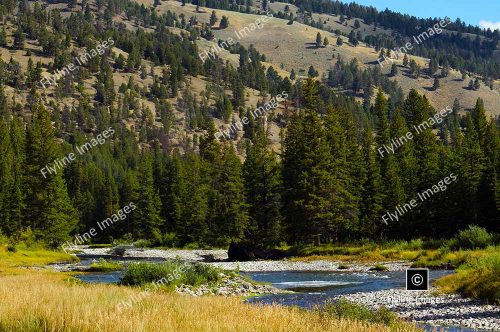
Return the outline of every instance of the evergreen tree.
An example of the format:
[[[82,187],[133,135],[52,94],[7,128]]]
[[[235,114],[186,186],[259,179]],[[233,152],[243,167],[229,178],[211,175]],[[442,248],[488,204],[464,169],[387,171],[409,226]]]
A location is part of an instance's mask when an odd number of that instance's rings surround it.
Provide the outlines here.
[[[383,226],[382,222],[383,206],[383,201],[384,199],[382,187],[382,179],[380,174],[380,170],[375,153],[373,141],[373,136],[371,131],[368,127],[365,131],[363,142],[363,157],[365,168],[365,177],[363,185],[363,190],[360,201],[360,212],[361,214],[360,223],[358,227],[361,234],[363,236],[373,237],[381,234]]]
[[[210,18],[210,26],[214,26],[218,19],[217,18],[215,11],[212,11]]]
[[[435,76],[432,89],[435,91],[437,91],[440,87],[440,83],[438,78],[436,77]]]
[[[246,158],[243,167],[243,174],[245,181],[245,192],[249,210],[251,238],[253,243],[260,244],[267,246],[273,246],[279,244],[281,237],[281,185],[280,168],[275,153],[268,149],[268,139],[262,129],[258,131],[253,144],[247,146]]]
[[[150,153],[145,152],[141,157],[138,172],[138,184],[137,191],[135,194],[135,200],[137,207],[134,211],[133,215],[134,227],[134,234],[136,238],[151,239],[157,244],[161,244],[161,238],[160,228],[163,222],[160,215],[161,207],[161,203],[159,193],[154,184],[152,159]]]
[[[337,39],[337,43],[336,41],[337,46],[342,46],[343,44],[343,39],[339,36]]]
[[[409,62],[409,60],[407,54],[405,53],[403,60],[403,66],[406,67],[408,66]]]
[[[321,34],[318,32],[316,36],[316,40],[315,45],[316,43],[316,48],[319,48],[321,45]]]
[[[66,185],[62,177],[62,170],[58,169],[56,174],[46,174],[42,176],[41,171],[48,166],[53,166],[56,159],[61,158],[60,148],[55,141],[55,133],[48,111],[37,102],[32,109],[33,119],[27,132],[26,147],[26,172],[24,180],[26,196],[24,218],[34,232],[36,236],[52,246],[56,246],[62,242],[69,239],[69,235],[76,225],[77,215],[68,196]]]
[[[229,25],[229,20],[226,16],[222,16],[222,18],[220,22],[219,27],[220,29],[224,29],[228,27]]]
[[[398,69],[396,64],[394,62],[391,66],[391,70],[390,75],[392,77],[396,76],[398,73]]]

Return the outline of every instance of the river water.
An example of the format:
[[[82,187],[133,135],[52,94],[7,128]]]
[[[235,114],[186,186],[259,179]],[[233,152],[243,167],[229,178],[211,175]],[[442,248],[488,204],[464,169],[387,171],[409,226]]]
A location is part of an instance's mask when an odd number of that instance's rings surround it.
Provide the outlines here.
[[[246,272],[242,273],[256,281],[269,283],[278,288],[293,291],[294,293],[286,294],[266,295],[250,298],[247,302],[270,304],[275,303],[290,306],[298,306],[306,308],[310,308],[316,305],[320,305],[332,297],[344,294],[375,291],[398,288],[405,288],[405,271],[387,272],[321,272],[299,271],[274,271],[272,272]],[[90,283],[114,283],[118,282],[124,271],[117,271],[108,273],[88,273],[76,276],[81,280]],[[476,330],[458,327],[443,327],[438,329],[430,325],[420,324],[427,331],[471,332]],[[440,277],[451,273],[451,271],[439,270],[430,270],[430,282]]]

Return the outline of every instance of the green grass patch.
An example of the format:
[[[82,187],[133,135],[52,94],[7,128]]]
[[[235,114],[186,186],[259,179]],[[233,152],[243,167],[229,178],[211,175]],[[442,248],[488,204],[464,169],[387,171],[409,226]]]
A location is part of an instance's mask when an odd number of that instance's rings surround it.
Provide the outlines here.
[[[172,290],[177,285],[185,284],[196,287],[202,284],[215,284],[221,280],[222,269],[217,268],[204,264],[197,263],[191,264],[178,261],[170,261],[159,264],[149,263],[135,263],[130,265],[119,283],[120,285],[141,286],[145,286],[153,283]]]
[[[468,256],[466,262],[459,267],[456,274],[443,277],[436,281],[435,284],[442,291],[448,293],[457,292],[467,297],[484,300],[490,303],[496,304],[500,304],[500,247],[491,247],[492,252],[483,255],[479,257],[472,255]]]
[[[90,272],[106,272],[117,271],[123,269],[123,265],[122,264],[118,262],[108,261],[104,259],[101,258],[98,262],[95,262],[91,264],[89,269],[87,270]]]
[[[396,329],[401,327],[403,325],[407,324],[397,317],[395,313],[393,313],[385,307],[383,306],[377,310],[372,310],[367,307],[353,303],[345,299],[340,299],[337,301],[328,301],[326,304],[315,309],[319,314],[329,318],[346,319],[361,321],[366,321],[372,323],[382,324]]]
[[[88,248],[93,249],[104,248],[108,248],[113,247],[113,244],[90,244],[89,243]]]
[[[380,264],[377,264],[368,270],[373,271],[385,271],[389,269],[385,266]]]

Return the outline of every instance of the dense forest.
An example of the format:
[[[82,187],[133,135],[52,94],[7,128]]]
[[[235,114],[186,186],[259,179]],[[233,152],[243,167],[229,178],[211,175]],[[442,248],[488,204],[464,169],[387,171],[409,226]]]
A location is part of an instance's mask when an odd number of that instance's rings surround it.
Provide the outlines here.
[[[94,241],[110,241],[114,239],[147,240],[152,245],[179,246],[226,246],[232,241],[247,240],[270,247],[284,241],[291,243],[308,243],[318,235],[325,241],[427,237],[447,237],[473,223],[497,232],[500,207],[500,138],[496,121],[487,117],[482,101],[478,99],[475,108],[464,115],[457,101],[443,122],[422,131],[392,154],[381,156],[376,149],[404,135],[436,113],[425,97],[413,90],[406,96],[377,73],[358,71],[355,63],[345,64],[340,60],[325,80],[293,80],[281,77],[270,67],[267,71],[261,63],[266,58],[252,47],[235,46],[230,51],[240,56],[237,67],[216,58],[201,62],[195,41],[203,31],[170,12],[160,15],[132,1],[97,1],[98,13],[93,13],[85,0],[78,12],[64,18],[58,10],[48,11],[36,2],[32,9],[24,2],[4,1],[0,6],[1,19],[14,27],[14,42],[0,46],[23,51],[27,40],[36,41],[53,61],[46,67],[51,73],[68,65],[76,54],[70,45],[86,50],[96,47],[97,42],[112,38],[115,47],[129,53],[127,58],[107,50],[59,81],[52,99],[39,85],[43,64],[30,61],[25,72],[14,58],[0,64],[0,232],[15,239],[30,236],[54,246],[88,230],[133,201],[137,207],[126,218],[98,234]],[[220,143],[215,137],[214,117],[229,121],[234,114],[246,114],[250,108],[245,99],[245,88],[257,89],[265,99],[286,91],[289,96],[281,116],[255,119],[245,126],[244,145],[237,148],[232,141]],[[456,181],[394,222],[384,223],[381,215],[405,203],[451,174],[457,174]],[[110,127],[114,134],[53,174],[42,176],[41,169],[63,158]],[[177,98],[177,106],[186,114],[187,130],[198,133],[182,141],[182,148],[173,146],[169,132],[175,120],[169,98]],[[363,106],[353,98],[330,89],[338,84],[377,92],[374,104],[367,97]],[[112,72],[136,73],[153,79],[153,84],[146,89],[131,79],[116,90]],[[268,121],[279,123],[283,137],[280,151],[276,152],[269,147]],[[128,30],[123,23],[112,21],[117,13],[154,30]],[[208,83],[200,96],[190,92],[190,77],[204,77]],[[7,91],[28,92],[27,103],[21,104],[14,96],[7,98]],[[95,95],[90,95],[83,90],[84,80],[94,76]],[[139,102],[143,98],[155,103],[156,115]],[[75,103],[60,107],[63,99],[76,95]],[[186,30],[180,34],[169,32],[171,25]],[[162,75],[155,74],[155,67],[162,67]],[[160,127],[154,125],[155,119],[162,123]]]

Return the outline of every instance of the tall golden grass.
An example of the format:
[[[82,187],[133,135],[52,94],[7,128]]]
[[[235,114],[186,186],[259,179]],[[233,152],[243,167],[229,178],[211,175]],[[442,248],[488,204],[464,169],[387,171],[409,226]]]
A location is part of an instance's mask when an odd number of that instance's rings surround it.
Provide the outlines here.
[[[119,310],[117,304],[134,296],[139,297],[140,289],[108,285],[85,285],[66,280],[63,274],[30,273],[21,275],[0,276],[0,331],[73,331],[77,332],[96,331],[114,332],[133,331],[184,331],[188,332],[213,331],[346,331],[388,331],[388,327],[362,322],[322,318],[319,314],[293,308],[277,306],[259,306],[242,303],[239,298],[207,297],[196,298],[183,295],[167,293],[152,293],[129,309]],[[399,331],[417,331],[413,326],[402,326]]]

